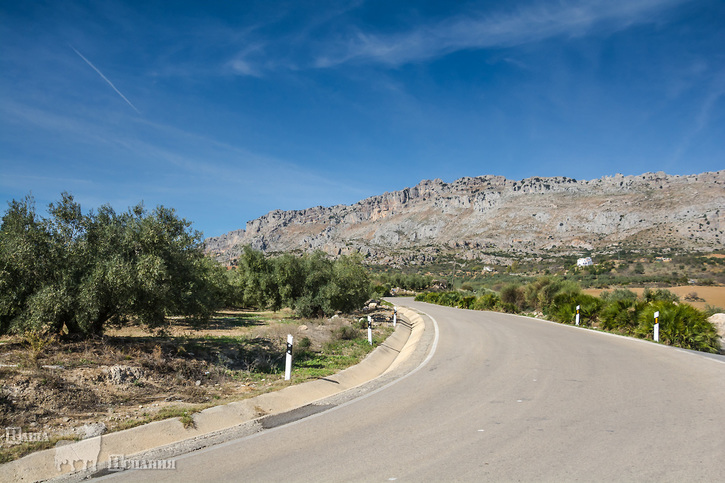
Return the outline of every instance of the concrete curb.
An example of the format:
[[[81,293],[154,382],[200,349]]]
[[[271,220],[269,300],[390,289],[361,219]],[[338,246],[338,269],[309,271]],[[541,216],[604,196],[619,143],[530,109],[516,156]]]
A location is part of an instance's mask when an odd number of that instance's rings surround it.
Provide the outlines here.
[[[252,398],[206,409],[194,415],[195,428],[184,428],[178,418],[164,420],[98,437],[68,445],[70,451],[77,449],[77,453],[84,453],[80,443],[93,448],[89,461],[97,463],[95,470],[90,469],[71,472],[68,464],[62,464],[60,471],[56,469],[56,448],[30,454],[20,459],[0,466],[0,481],[81,480],[106,467],[112,456],[122,455],[129,460],[139,453],[147,453],[155,449],[191,440],[213,440],[214,435],[236,427],[249,426],[248,433],[286,423],[284,413],[304,411],[304,407],[359,386],[399,367],[414,351],[424,332],[425,324],[419,313],[409,309],[398,307],[400,322],[394,333],[358,364],[329,377],[303,383]],[[326,409],[322,406],[309,414]],[[306,416],[297,414],[291,420]]]

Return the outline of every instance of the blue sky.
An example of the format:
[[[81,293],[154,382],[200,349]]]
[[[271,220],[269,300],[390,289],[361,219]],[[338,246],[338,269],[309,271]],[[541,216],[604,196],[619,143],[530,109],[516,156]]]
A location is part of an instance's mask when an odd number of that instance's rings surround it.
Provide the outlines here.
[[[673,175],[725,169],[725,2],[718,0],[469,1],[205,1],[0,1],[0,198],[5,202],[32,193],[40,209],[70,191],[86,210],[109,204],[121,211],[139,202],[172,207],[207,236],[220,235],[272,210],[345,204],[435,178],[450,182],[462,176],[502,175],[514,180],[532,176],[566,176],[582,179],[662,170]]]

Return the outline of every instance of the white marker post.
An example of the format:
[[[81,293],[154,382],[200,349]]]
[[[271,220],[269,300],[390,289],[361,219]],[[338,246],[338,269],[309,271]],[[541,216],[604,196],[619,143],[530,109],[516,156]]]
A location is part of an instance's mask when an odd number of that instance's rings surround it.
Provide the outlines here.
[[[580,324],[580,305],[577,305],[576,308],[576,326],[579,326]]]
[[[397,319],[397,308],[394,308],[393,323],[393,327],[396,327]]]
[[[368,339],[371,346],[372,344],[372,321],[371,316],[369,316],[367,317],[368,323]]]
[[[288,334],[287,343],[286,357],[285,372],[285,380],[290,380],[291,378],[292,360],[293,338],[292,334]]]
[[[659,317],[660,313],[661,312],[657,311],[654,314],[655,321],[654,328],[654,340],[655,342],[659,342]]]

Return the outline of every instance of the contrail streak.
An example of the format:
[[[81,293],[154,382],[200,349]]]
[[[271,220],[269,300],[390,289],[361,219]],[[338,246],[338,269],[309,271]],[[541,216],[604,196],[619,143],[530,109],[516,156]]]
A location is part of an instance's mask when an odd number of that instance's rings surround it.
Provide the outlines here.
[[[139,110],[122,94],[108,78],[85,57],[77,50],[74,47],[70,46],[72,50],[88,64],[92,68],[100,75],[102,79],[106,81],[121,98],[138,113],[141,114]]]

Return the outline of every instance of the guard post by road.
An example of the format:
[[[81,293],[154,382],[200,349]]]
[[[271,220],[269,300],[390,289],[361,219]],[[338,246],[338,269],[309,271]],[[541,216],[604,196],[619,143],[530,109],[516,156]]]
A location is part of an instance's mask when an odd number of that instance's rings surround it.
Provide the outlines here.
[[[371,316],[367,316],[368,326],[368,340],[370,344],[371,346],[372,344],[372,320]]]
[[[293,336],[290,334],[288,334],[287,341],[286,357],[285,368],[285,380],[291,380],[292,359],[293,341]]]
[[[654,324],[654,340],[655,342],[659,342],[659,328],[660,330],[659,323],[659,317],[660,313],[661,312],[657,311],[654,314],[655,323]]]

